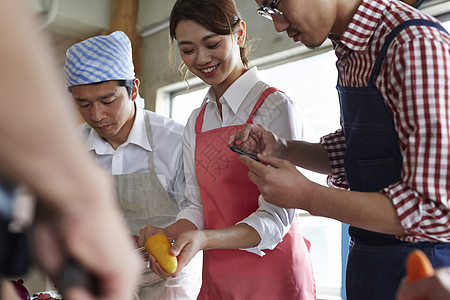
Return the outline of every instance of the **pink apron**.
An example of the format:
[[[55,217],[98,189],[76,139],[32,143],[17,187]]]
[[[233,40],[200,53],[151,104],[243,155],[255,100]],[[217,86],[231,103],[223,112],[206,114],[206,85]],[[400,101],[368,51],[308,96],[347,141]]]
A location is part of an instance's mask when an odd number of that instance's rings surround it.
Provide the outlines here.
[[[262,257],[242,250],[228,249],[204,250],[203,281],[199,299],[315,299],[315,288],[312,267],[307,246],[301,234],[295,217],[291,228],[280,244],[273,250],[265,250],[266,255]],[[206,229],[216,229],[231,226],[247,217],[258,209],[258,197],[260,193],[257,187],[247,178],[248,168],[238,159],[238,155],[227,148],[226,141],[229,135],[242,128],[243,125],[230,126],[202,132],[206,103],[200,112],[195,124],[196,140],[195,160],[196,170],[205,217]],[[269,94],[277,90],[269,87],[260,97],[254,107],[246,123],[252,123],[252,116]]]

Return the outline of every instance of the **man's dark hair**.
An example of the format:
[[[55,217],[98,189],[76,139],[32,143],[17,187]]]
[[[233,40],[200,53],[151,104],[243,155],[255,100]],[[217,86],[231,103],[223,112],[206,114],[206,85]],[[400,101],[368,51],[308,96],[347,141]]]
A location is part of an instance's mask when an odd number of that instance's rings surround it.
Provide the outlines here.
[[[117,80],[119,86],[124,86],[126,89],[129,97],[131,98],[131,93],[134,86],[134,79],[129,79],[125,80]]]

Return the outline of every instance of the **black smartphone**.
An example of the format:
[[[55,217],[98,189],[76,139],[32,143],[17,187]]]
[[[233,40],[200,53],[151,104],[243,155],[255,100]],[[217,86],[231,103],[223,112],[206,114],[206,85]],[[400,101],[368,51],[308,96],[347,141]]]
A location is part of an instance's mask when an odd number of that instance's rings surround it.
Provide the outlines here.
[[[241,155],[244,155],[249,157],[259,162],[258,158],[257,158],[256,154],[252,154],[244,151],[234,146],[230,146],[229,149]]]

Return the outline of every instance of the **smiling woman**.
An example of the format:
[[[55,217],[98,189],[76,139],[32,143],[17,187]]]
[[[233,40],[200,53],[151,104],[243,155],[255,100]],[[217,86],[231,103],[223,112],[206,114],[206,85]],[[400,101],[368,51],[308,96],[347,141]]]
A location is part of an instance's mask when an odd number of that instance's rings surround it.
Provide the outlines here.
[[[197,22],[192,20],[179,20],[176,31],[177,44],[181,58],[188,69],[207,84],[215,87],[216,96],[220,98],[228,87],[244,72],[244,63],[240,60],[236,60],[236,53],[239,57],[239,47],[232,47],[237,42],[238,46],[244,43],[245,37],[245,23],[235,23],[236,34],[230,35],[222,35],[212,32]]]
[[[329,51],[324,53],[265,69],[260,71],[261,77],[272,85],[278,87],[291,96],[296,105],[298,117],[303,120],[302,125],[298,129],[303,131],[303,136],[305,140],[312,142],[318,141],[321,136],[338,128],[339,124],[339,107],[335,85],[337,78],[335,63],[336,57]],[[310,252],[313,265],[318,299],[339,299],[345,290],[341,289],[345,272],[345,261],[348,245],[348,235],[340,222],[334,220],[311,216],[305,212],[301,212],[300,222],[303,234],[312,242]],[[192,110],[200,106],[209,88],[204,88],[197,90],[176,95],[172,98],[171,117],[185,125]],[[322,185],[326,185],[326,176],[305,170],[302,170],[306,177]]]
[[[285,137],[301,138],[301,126],[292,101],[288,96],[260,80],[257,68],[248,69],[244,45],[246,33],[246,24],[240,17],[233,0],[178,0],[172,11],[170,21],[170,36],[188,70],[210,87],[200,108],[193,111],[186,125],[184,135],[184,169],[190,206],[181,212],[177,222],[164,229],[177,237],[173,249],[173,255],[179,255],[179,269],[198,251],[204,250],[203,281],[199,299],[234,298],[239,299],[247,297],[266,299],[315,299],[315,287],[307,244],[303,238],[298,225],[298,218],[294,209],[283,209],[266,203],[255,185],[247,178],[247,168],[239,161],[239,157],[226,146],[226,139],[233,132],[242,128],[244,123],[258,122],[276,130]],[[150,235],[155,229],[147,226],[144,236]],[[190,230],[195,225],[199,230]],[[161,273],[162,277],[169,275]]]

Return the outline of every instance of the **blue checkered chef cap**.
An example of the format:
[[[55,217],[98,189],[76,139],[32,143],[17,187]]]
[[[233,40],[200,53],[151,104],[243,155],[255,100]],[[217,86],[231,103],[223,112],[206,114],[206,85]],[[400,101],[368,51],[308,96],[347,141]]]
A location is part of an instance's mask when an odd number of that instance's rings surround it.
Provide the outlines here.
[[[97,36],[85,40],[72,46],[67,50],[64,70],[67,87],[113,80],[120,80],[135,79],[134,67],[132,59],[132,52],[131,43],[127,35],[121,31],[116,31],[108,35]]]

